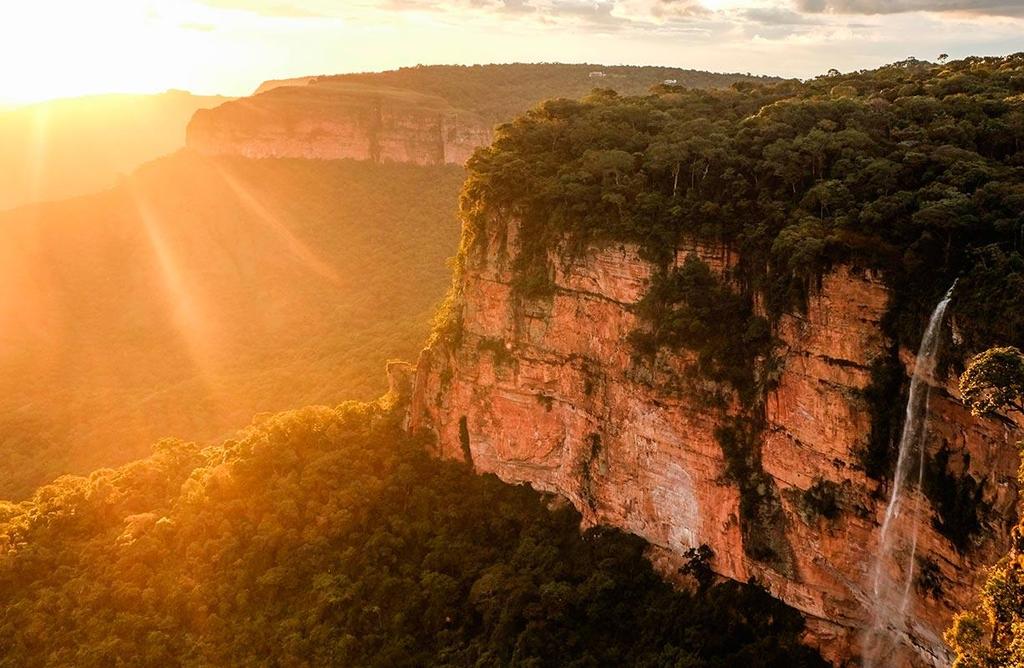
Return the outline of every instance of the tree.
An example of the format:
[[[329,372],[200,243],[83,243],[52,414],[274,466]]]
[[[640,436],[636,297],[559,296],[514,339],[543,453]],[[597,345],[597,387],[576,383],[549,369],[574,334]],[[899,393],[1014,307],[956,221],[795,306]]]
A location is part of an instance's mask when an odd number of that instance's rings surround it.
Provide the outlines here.
[[[944,638],[956,655],[952,668],[995,668],[1024,665],[1024,524],[1014,528],[1010,553],[992,568],[981,592],[979,610],[959,613]],[[960,389],[965,401],[975,415],[991,414],[1003,410],[1013,410],[1024,413],[1024,355],[1015,347],[996,347],[983,352],[972,359],[960,380]]]
[[[965,402],[975,415],[984,415],[1006,410],[1013,410],[1024,414],[1024,355],[1016,347],[996,347],[983,352],[972,359],[960,379],[960,390]]]
[[[948,54],[944,53],[943,53],[939,55],[937,59],[940,64],[945,64],[949,58]]]

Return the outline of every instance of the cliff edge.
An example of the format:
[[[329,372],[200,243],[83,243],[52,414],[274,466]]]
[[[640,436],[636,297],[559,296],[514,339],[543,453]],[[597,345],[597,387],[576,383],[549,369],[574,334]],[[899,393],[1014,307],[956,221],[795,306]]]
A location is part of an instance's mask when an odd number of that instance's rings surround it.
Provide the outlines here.
[[[515,293],[513,261],[519,246],[519,223],[493,219],[467,252],[452,311],[459,331],[434,341],[419,360],[409,417],[411,429],[435,433],[439,457],[470,460],[477,470],[562,495],[578,507],[588,524],[610,524],[641,536],[655,546],[653,557],[669,575],[684,562],[689,549],[708,544],[714,551],[713,568],[723,576],[743,581],[754,578],[809,619],[809,640],[838,665],[855,665],[871,609],[869,573],[888,499],[887,486],[867,476],[860,460],[871,431],[872,413],[867,398],[873,361],[891,344],[881,325],[892,295],[876,273],[846,265],[832,269],[809,298],[806,313],[781,315],[774,328],[779,350],[773,382],[763,408],[764,425],[747,451],[760,454],[739,470],[721,439],[737,414],[738,402],[730,394],[724,405],[708,399],[722,388],[692,372],[694,357],[685,351],[661,351],[652,359],[637,358],[627,341],[641,323],[635,308],[648,290],[656,266],[641,258],[637,246],[621,243],[593,246],[575,257],[551,250],[555,289],[549,297],[528,300]],[[1015,515],[1017,457],[1010,428],[998,421],[973,419],[950,387],[936,387],[930,404],[932,431],[927,452],[962,463],[962,473],[980,481],[981,497],[990,509],[986,525],[970,548],[962,551],[936,530],[928,500],[919,518],[918,575],[913,594],[914,622],[904,665],[945,665],[941,636],[953,613],[968,604],[986,565],[1005,550],[1009,527]],[[739,259],[728,247],[693,243],[677,248],[676,264],[695,256],[722,277]]]

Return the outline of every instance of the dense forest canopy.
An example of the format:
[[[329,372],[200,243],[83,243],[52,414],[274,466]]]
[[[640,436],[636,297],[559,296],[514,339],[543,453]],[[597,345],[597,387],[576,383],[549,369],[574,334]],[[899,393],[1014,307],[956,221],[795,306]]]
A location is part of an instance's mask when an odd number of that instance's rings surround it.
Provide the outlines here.
[[[994,338],[1017,344],[1024,335],[1024,318],[1017,306],[1024,295],[1020,254],[1024,235],[1024,54],[999,58],[975,58],[939,65],[911,60],[871,71],[762,85],[739,83],[726,90],[695,90],[663,85],[649,96],[627,97],[601,90],[582,100],[550,100],[500,129],[494,145],[479,152],[471,162],[465,213],[478,224],[497,211],[521,216],[529,244],[521,261],[523,271],[544,274],[543,251],[568,237],[577,245],[609,239],[637,241],[652,260],[667,262],[682,236],[727,243],[742,252],[738,278],[746,285],[767,290],[774,311],[793,307],[828,266],[840,261],[882,269],[899,296],[895,310],[906,318],[905,341],[915,348],[922,318],[957,276],[963,276],[955,309],[970,351],[978,352]]]
[[[0,503],[0,666],[216,665],[349,666],[552,666],[806,667],[826,665],[800,641],[804,620],[756,586],[712,581],[705,551],[695,555],[688,568],[696,583],[693,593],[675,591],[649,567],[641,540],[606,528],[579,533],[579,514],[527,488],[505,485],[492,476],[475,476],[465,465],[429,458],[421,441],[405,435],[387,406],[348,403],[337,409],[309,408],[260,420],[237,439],[207,449],[179,441],[162,441],[153,456],[118,469],[59,479],[20,504]]]
[[[451,276],[446,261],[458,243],[457,194],[464,177],[463,168],[365,164],[352,161],[209,159],[186,151],[151,163],[105,193],[0,214],[0,498],[19,498],[64,472],[82,473],[146,455],[157,438],[171,436],[212,441],[230,434],[260,413],[347,399],[369,400],[387,389],[383,369],[389,357],[414,358],[428,332],[430,320]]]

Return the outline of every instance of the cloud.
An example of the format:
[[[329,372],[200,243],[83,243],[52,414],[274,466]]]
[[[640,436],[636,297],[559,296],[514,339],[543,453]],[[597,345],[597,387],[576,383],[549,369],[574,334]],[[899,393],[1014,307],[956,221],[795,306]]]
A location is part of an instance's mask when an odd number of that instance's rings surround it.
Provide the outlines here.
[[[757,7],[741,10],[740,15],[747,20],[758,24],[784,26],[809,25],[820,25],[824,22],[816,17],[794,11],[788,8],[772,7]]]
[[[894,14],[919,11],[941,13],[960,13],[1005,16],[1024,17],[1024,3],[1020,0],[796,0],[796,7],[801,11],[811,13],[856,14]]]
[[[689,19],[710,17],[713,13],[698,0],[654,0],[654,2],[649,2],[650,8],[650,12],[653,16],[661,18],[685,18]]]
[[[433,14],[454,16],[464,19],[472,17],[510,18],[516,16],[533,20],[548,26],[566,25],[603,30],[626,28],[646,28],[661,29],[670,25],[681,25],[695,20],[711,18],[714,14],[698,0],[379,0],[375,2],[366,3],[379,10],[428,12]]]

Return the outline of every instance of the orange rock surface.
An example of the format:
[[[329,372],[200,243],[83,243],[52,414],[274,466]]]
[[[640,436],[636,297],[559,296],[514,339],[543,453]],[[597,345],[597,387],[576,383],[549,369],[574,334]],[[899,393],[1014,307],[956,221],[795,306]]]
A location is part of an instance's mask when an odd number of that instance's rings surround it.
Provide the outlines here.
[[[686,550],[706,543],[715,551],[713,566],[720,575],[744,581],[752,577],[808,618],[808,640],[837,665],[856,665],[871,608],[869,573],[888,499],[888,488],[865,475],[856,453],[867,443],[872,417],[863,393],[870,381],[869,364],[889,346],[880,324],[891,297],[879,275],[842,265],[824,277],[803,315],[784,315],[775,325],[782,365],[777,386],[766,399],[767,426],[759,437],[763,467],[778,488],[784,509],[784,537],[792,551],[792,568],[782,573],[745,555],[739,517],[740,488],[727,478],[723,453],[714,435],[724,412],[700,400],[709,382],[690,373],[687,352],[661,352],[653,363],[633,360],[627,335],[641,324],[631,307],[646,293],[653,270],[634,246],[620,244],[594,248],[574,260],[550,252],[557,289],[550,300],[523,301],[512,292],[511,258],[515,255],[517,226],[491,223],[485,240],[469,252],[461,282],[462,335],[457,344],[437,343],[423,352],[418,363],[409,415],[410,428],[436,433],[438,456],[460,459],[467,444],[476,470],[564,496],[580,510],[586,524],[603,523],[640,535],[652,544],[652,560],[669,575],[682,563]],[[937,564],[941,595],[915,588],[909,646],[891,665],[946,665],[940,636],[956,610],[969,603],[987,565],[1004,552],[1016,505],[1017,435],[1004,423],[970,417],[951,384],[932,392],[930,452],[944,446],[971,459],[965,471],[984,483],[984,497],[994,508],[976,543],[962,555],[932,527],[934,512],[925,499],[920,519],[918,556]],[[842,512],[833,520],[808,511],[802,495],[817,480],[840,484]],[[725,249],[688,244],[676,255],[697,254],[715,270],[723,273],[737,258]]]

